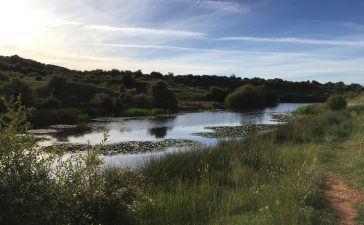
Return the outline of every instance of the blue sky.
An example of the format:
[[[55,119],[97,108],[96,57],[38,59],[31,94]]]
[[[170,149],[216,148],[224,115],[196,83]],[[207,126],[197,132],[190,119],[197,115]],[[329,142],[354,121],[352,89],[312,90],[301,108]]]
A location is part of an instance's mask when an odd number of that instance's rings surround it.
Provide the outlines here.
[[[358,0],[182,0],[46,0],[1,0],[0,5],[0,54],[5,55],[18,55],[75,69],[87,70],[99,68],[106,69],[141,70],[146,73],[153,71],[170,72],[177,74],[200,74],[235,75],[245,77],[281,78],[291,80],[343,81],[347,83],[364,83],[364,0]]]

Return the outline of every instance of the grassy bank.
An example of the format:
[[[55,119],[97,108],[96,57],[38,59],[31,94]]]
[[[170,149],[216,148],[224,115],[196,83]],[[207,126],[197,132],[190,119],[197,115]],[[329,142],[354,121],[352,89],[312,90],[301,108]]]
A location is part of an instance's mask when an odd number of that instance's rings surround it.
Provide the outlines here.
[[[354,188],[364,194],[364,182],[363,178],[364,170],[364,95],[362,95],[353,99],[349,102],[348,109],[351,115],[354,125],[352,131],[349,136],[344,142],[336,143],[332,146],[332,151],[328,155],[327,166],[329,170],[334,172],[344,179],[344,180],[349,186]],[[359,222],[360,224],[364,223],[364,203],[360,203],[358,207],[359,213]]]
[[[252,136],[244,140],[221,142],[215,147],[203,149],[196,149],[192,151],[178,154],[171,154],[164,158],[151,161],[140,170],[150,187],[153,203],[144,214],[143,224],[281,224],[336,224],[336,219],[328,207],[320,187],[327,168],[326,162],[329,156],[331,147],[344,142],[352,134],[354,116],[350,111],[331,111],[323,105],[314,105],[297,112],[293,121],[269,133]]]

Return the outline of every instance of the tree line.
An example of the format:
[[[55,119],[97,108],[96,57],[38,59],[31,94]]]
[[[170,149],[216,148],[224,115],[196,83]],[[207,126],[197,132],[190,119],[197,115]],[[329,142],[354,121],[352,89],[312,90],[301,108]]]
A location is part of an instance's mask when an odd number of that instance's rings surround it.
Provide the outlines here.
[[[145,75],[141,70],[133,71],[113,69],[108,71],[101,70],[85,71],[77,71],[53,65],[49,65],[16,56],[0,56],[0,96],[16,96],[20,94],[24,105],[37,108],[30,118],[34,124],[42,125],[54,123],[83,121],[95,116],[116,116],[129,115],[133,112],[148,114],[155,112],[167,113],[179,110],[222,108],[241,109],[271,105],[278,102],[324,102],[331,94],[354,95],[362,91],[363,87],[357,84],[346,85],[342,82],[335,83],[329,82],[324,84],[314,81],[291,82],[280,79],[242,78],[234,75],[230,76],[202,75],[176,75],[172,73],[164,74],[155,71]],[[0,101],[0,110],[5,107]],[[240,100],[240,96],[248,96]],[[235,105],[240,102],[239,108]],[[254,92],[254,98],[250,96]]]

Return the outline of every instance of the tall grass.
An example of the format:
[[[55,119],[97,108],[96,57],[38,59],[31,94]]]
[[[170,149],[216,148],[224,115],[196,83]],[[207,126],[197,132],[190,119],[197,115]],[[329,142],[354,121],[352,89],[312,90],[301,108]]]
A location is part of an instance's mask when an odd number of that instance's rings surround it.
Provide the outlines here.
[[[130,108],[126,110],[125,109],[122,113],[121,112],[122,116],[130,117],[134,117],[151,116],[155,116],[164,114],[168,114],[168,110],[157,108],[150,109],[138,108]]]
[[[329,211],[319,188],[323,178],[324,170],[322,162],[324,144],[339,141],[347,136],[351,129],[350,116],[344,112],[334,112],[323,109],[320,114],[302,114],[292,122],[277,129],[273,132],[250,137],[243,140],[223,141],[215,147],[203,148],[197,148],[190,151],[176,154],[170,154],[165,157],[152,160],[143,167],[140,172],[144,175],[151,189],[153,204],[144,214],[143,224],[163,224],[167,225],[192,224],[329,224],[335,223],[335,218]]]

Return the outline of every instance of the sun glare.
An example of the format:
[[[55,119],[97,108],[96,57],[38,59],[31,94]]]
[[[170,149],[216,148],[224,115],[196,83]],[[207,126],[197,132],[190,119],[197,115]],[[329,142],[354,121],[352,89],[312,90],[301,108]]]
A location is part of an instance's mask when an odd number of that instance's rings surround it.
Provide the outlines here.
[[[42,31],[42,24],[45,19],[41,12],[40,12],[35,9],[25,1],[11,1],[2,1],[0,4],[0,26],[1,30],[0,39],[0,44],[17,45],[25,46],[29,45],[34,44],[38,41],[41,35]]]

